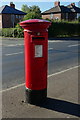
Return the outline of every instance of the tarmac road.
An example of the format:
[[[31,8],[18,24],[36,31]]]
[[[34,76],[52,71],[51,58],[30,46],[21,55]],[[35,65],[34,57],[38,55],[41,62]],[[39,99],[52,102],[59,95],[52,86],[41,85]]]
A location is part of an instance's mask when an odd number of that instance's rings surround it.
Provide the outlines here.
[[[24,78],[24,45],[23,40],[3,40],[2,47],[2,85],[3,89],[6,89],[19,84],[24,83],[25,79]],[[78,66],[79,62],[80,59],[78,58],[80,57],[79,48],[80,46],[79,41],[60,41],[62,40],[58,41],[59,40],[55,41],[51,40],[50,42],[49,40],[48,53],[48,75],[50,75],[54,73],[61,72],[59,71],[65,70],[72,67],[77,66]]]

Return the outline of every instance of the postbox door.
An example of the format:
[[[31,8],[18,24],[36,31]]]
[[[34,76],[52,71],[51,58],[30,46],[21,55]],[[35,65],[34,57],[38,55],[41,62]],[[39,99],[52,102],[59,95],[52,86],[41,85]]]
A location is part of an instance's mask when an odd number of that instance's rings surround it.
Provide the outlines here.
[[[32,35],[30,34],[25,31],[25,44],[24,42],[25,46],[25,72],[26,84],[26,88],[28,88],[34,90],[38,90],[47,88],[47,53],[48,55],[47,50],[47,46],[48,46],[46,34],[48,33],[46,33],[43,37],[39,36],[39,38],[34,36],[35,37],[30,36]]]
[[[42,89],[47,87],[47,42],[45,38],[46,37],[38,37],[40,38],[36,37],[38,38],[34,37],[32,42],[34,47],[34,51],[33,66],[33,80],[35,80],[31,82],[33,82],[32,87],[32,89]]]

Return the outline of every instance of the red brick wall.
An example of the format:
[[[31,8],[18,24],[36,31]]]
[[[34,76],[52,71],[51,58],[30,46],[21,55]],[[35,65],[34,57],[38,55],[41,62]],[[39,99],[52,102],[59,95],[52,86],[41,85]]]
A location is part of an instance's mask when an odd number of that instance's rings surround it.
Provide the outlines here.
[[[61,14],[59,13],[60,14],[55,14],[53,15],[53,19],[56,19],[61,20]]]
[[[45,19],[50,19],[50,15],[42,15],[42,18]]]
[[[46,15],[42,15],[43,20],[44,19],[48,19],[46,18],[50,19],[54,19],[52,20],[57,19],[61,20],[61,14],[59,13],[60,14],[55,14],[51,15],[51,14]],[[51,16],[52,16],[52,17],[51,18]]]
[[[2,26],[3,28],[13,28],[13,26],[15,26],[16,24],[19,23],[20,20],[21,20],[20,15],[14,15],[14,16],[12,16],[12,14],[4,14],[2,15]],[[13,20],[13,17],[14,17],[14,20]],[[23,16],[22,14],[21,16]],[[14,21],[14,22],[13,22]]]
[[[2,28],[2,14],[0,14],[0,28]]]
[[[72,21],[72,20],[76,20],[77,16],[77,13],[60,13],[56,14],[53,14],[52,19],[55,20],[55,19],[62,20],[62,19]],[[43,20],[44,19],[48,19],[46,18],[51,19],[51,14],[47,14],[49,15],[42,15]]]
[[[12,27],[11,19],[11,15],[9,14],[3,14],[2,17],[2,27],[4,28],[8,28]]]

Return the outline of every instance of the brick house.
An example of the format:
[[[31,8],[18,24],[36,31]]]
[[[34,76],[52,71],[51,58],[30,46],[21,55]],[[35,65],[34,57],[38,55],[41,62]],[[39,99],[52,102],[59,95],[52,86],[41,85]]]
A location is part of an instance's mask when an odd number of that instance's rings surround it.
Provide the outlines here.
[[[13,28],[24,16],[25,15],[27,14],[19,10],[15,9],[15,4],[14,6],[13,2],[11,2],[10,5],[11,6],[5,5],[1,7],[0,8],[0,28]]]
[[[45,19],[58,20],[63,20],[61,19],[72,21],[72,20],[76,20],[77,18],[77,14],[80,13],[80,8],[75,6],[75,3],[71,3],[70,5],[66,6],[60,5],[60,3],[61,2],[58,1],[54,2],[54,7],[50,9],[43,12],[42,14],[42,18]]]

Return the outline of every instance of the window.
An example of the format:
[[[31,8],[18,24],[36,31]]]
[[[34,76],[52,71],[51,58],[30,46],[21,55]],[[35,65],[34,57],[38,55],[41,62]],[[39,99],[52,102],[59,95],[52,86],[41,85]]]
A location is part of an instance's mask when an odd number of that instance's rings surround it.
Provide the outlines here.
[[[66,13],[66,20],[68,20],[68,13]]]
[[[12,23],[15,22],[15,15],[13,14],[12,13],[11,18]]]
[[[50,19],[53,19],[53,14],[51,12],[50,17]]]
[[[19,17],[19,15],[16,15],[17,20]]]
[[[56,17],[55,20],[59,20],[59,17]]]

